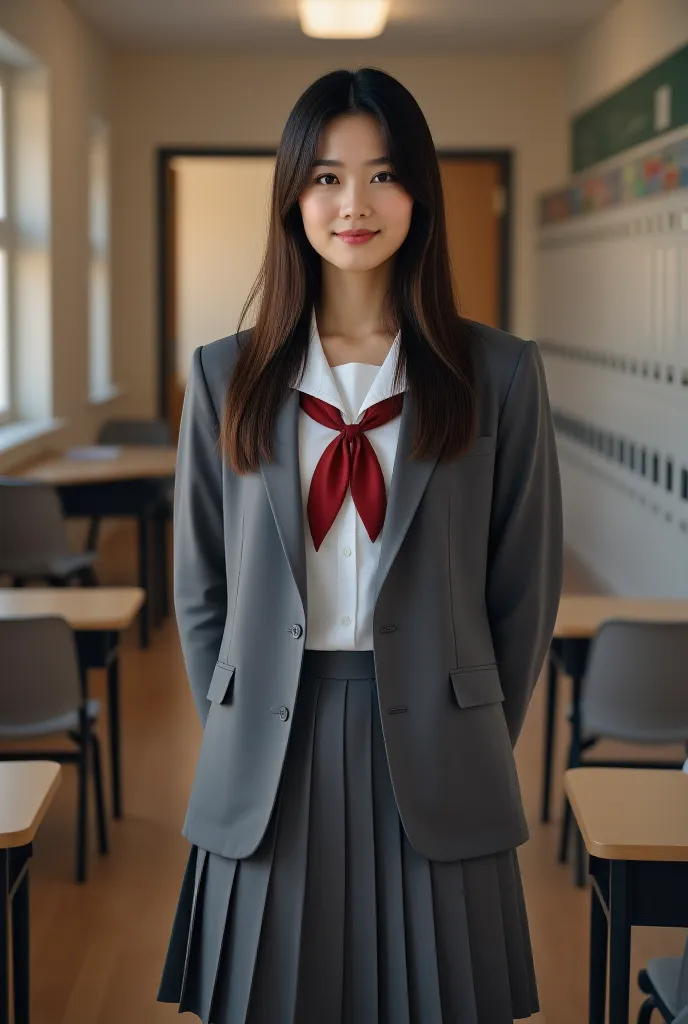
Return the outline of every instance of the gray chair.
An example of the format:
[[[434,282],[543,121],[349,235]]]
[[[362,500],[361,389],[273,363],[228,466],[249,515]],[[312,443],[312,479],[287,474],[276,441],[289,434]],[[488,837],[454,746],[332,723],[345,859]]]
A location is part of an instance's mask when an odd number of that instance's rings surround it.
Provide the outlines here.
[[[48,484],[11,477],[0,477],[0,574],[10,575],[15,586],[22,586],[33,580],[44,580],[54,585],[65,585],[74,580],[89,585],[97,585],[94,567],[96,556],[94,552],[75,552],[70,549],[62,507],[56,489]]]
[[[84,700],[74,635],[67,621],[57,615],[0,620],[0,742],[0,760],[50,759],[66,763],[76,763],[78,771],[78,805],[76,861],[76,882],[86,881],[87,845],[87,809],[88,779],[92,772],[95,789],[99,850],[104,854],[108,852],[108,845],[99,742],[93,728],[99,716],[100,702],[96,699]],[[36,749],[34,741],[38,738],[67,733],[77,746],[77,750]],[[17,749],[21,741],[31,741],[31,748]]]
[[[681,744],[688,748],[688,623],[610,620],[601,625],[591,644],[581,691],[580,724],[577,731],[573,715],[568,767],[595,766],[681,768],[684,763],[646,760],[592,760],[586,752],[604,738],[615,739],[640,745]],[[565,798],[559,853],[560,862],[566,861],[572,816],[569,801]],[[578,831],[576,845],[576,883],[585,886],[585,853],[582,838]]]
[[[160,419],[116,419],[104,422],[99,429],[97,440],[98,445],[151,446],[170,446],[173,441],[168,423]],[[169,588],[167,568],[167,552],[165,540],[165,522],[172,519],[174,482],[160,481],[160,503],[154,520],[155,532],[155,559],[160,592],[160,608],[163,615],[169,614]],[[87,550],[94,552],[97,548],[100,517],[91,517],[87,545]]]
[[[648,963],[647,967],[639,971],[638,984],[642,992],[649,994],[639,1012],[637,1024],[650,1024],[654,1010],[658,1010],[662,1015],[663,1020],[676,1023],[688,1022],[688,936],[687,936],[682,956],[653,958]]]

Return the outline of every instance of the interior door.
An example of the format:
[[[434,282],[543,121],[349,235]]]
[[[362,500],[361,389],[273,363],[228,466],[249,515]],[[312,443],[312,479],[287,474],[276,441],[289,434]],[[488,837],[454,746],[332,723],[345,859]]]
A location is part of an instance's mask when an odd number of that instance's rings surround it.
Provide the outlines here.
[[[509,326],[501,322],[501,292],[506,283],[502,279],[502,218],[505,214],[505,189],[501,182],[502,170],[500,163],[496,159],[464,157],[441,156],[439,161],[444,195],[449,247],[455,286],[462,314],[471,319],[497,327]]]

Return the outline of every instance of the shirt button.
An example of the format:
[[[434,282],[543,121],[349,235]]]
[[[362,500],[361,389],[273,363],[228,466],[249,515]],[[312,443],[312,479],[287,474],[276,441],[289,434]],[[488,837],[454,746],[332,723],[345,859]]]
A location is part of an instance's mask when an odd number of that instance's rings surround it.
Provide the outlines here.
[[[347,556],[347,557],[351,555],[351,548],[347,547],[345,547],[343,551],[344,555]]]
[[[341,622],[345,625],[349,625],[352,619],[348,616],[343,616]]]

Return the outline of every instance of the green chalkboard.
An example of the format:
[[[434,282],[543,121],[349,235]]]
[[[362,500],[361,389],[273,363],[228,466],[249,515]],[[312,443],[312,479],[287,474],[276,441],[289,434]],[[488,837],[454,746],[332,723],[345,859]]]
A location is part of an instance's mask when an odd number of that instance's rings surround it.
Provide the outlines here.
[[[600,103],[590,108],[572,120],[571,127],[572,172],[576,173],[606,159],[688,123],[688,44],[638,78]],[[657,91],[664,88],[668,93],[668,104],[666,95],[658,100]]]

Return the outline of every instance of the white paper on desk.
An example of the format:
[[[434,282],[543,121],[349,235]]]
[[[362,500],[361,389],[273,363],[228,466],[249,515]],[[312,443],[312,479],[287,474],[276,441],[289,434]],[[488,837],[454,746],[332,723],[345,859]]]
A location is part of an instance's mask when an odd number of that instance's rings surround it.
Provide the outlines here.
[[[97,461],[111,459],[115,459],[121,455],[122,447],[118,446],[95,445],[91,446],[76,447],[69,449],[66,454],[68,459],[86,461],[92,460]]]

